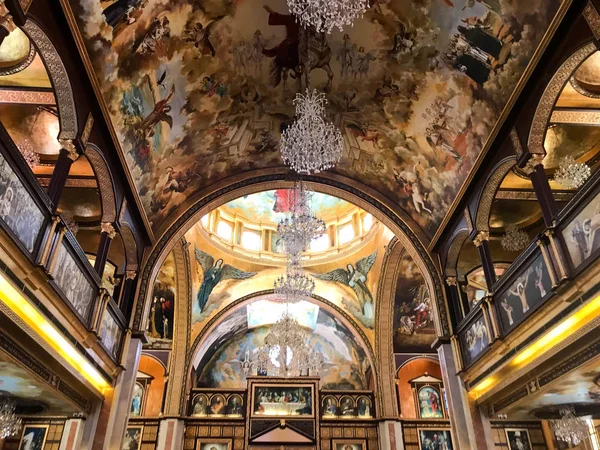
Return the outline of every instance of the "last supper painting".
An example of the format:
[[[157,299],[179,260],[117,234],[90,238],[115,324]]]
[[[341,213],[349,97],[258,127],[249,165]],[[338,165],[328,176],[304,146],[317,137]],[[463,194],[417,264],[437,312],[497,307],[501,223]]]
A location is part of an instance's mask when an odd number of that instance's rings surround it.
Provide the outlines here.
[[[152,228],[158,232],[168,226],[174,211],[207,185],[243,171],[281,166],[278,144],[280,134],[293,120],[292,98],[309,86],[327,93],[327,113],[344,135],[343,158],[334,170],[337,174],[360,181],[395,202],[429,238],[433,236],[484,146],[560,5],[559,0],[421,0],[418,7],[402,0],[376,0],[361,21],[339,33],[308,33],[296,22],[283,0],[201,1],[118,0],[112,3],[98,0],[70,0],[96,79],[107,81],[100,84],[101,94]]]

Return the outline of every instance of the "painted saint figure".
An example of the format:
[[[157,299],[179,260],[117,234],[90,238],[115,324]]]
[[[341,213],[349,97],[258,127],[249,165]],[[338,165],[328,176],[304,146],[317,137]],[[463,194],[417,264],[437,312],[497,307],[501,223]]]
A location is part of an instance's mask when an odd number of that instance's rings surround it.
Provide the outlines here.
[[[540,292],[540,294],[542,298],[546,296],[546,291],[542,281],[543,277],[543,269],[541,264],[537,266],[536,265],[535,269],[537,277],[536,278],[535,282],[536,286]]]
[[[502,308],[504,309],[507,315],[509,323],[509,326],[512,326],[514,322],[512,315],[513,307],[505,300],[507,299],[503,299],[501,303]]]
[[[519,298],[521,302],[523,314],[527,312],[530,307],[528,303],[527,298],[526,288],[529,277],[533,269],[529,269],[526,273],[517,279],[513,289],[509,290],[509,293],[514,296]]]
[[[207,253],[202,251],[196,245],[195,250],[195,257],[203,272],[203,279],[202,284],[197,296],[197,302],[201,313],[203,311],[213,290],[221,281],[229,279],[241,280],[253,277],[257,272],[246,272],[238,269],[228,264],[223,265],[223,260],[219,259],[215,262],[213,257]]]
[[[374,263],[377,256],[377,250],[374,253],[358,261],[355,268],[352,264],[348,264],[346,269],[336,269],[324,274],[315,274],[314,277],[321,280],[340,283],[351,287],[354,291],[358,301],[362,307],[365,318],[374,318],[374,313],[373,298],[371,293],[366,284],[366,277]]]

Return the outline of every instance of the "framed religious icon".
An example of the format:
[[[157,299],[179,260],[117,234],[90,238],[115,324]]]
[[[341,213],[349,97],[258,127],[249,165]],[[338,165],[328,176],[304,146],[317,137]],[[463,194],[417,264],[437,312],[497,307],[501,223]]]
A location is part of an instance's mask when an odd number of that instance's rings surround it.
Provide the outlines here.
[[[509,450],[532,450],[530,437],[528,430],[524,429],[508,429],[508,427],[505,431]]]
[[[125,436],[123,442],[122,450],[140,450],[143,433],[143,426],[139,426],[128,426],[126,430]]]
[[[426,419],[442,419],[446,417],[445,404],[443,398],[443,387],[442,380],[425,373],[425,374],[409,381],[413,390],[415,401],[415,407],[419,418]]]
[[[43,450],[47,437],[48,429],[48,425],[24,425],[21,440],[19,446],[19,450]]]
[[[227,404],[226,413],[228,417],[242,417],[243,411],[243,399],[241,395],[237,394],[231,394],[227,400]]]
[[[333,440],[333,445],[332,450],[366,450],[366,443],[364,440],[356,439],[342,439],[340,440]]]
[[[196,444],[196,450],[231,450],[232,446],[232,441],[229,439],[217,439],[207,438],[205,439],[197,439]]]
[[[142,415],[143,404],[144,396],[144,388],[140,382],[136,382],[133,392],[130,410],[130,416],[138,416]]]
[[[321,410],[323,417],[329,418],[338,416],[338,401],[334,395],[327,395],[323,397]]]
[[[433,449],[440,450],[454,450],[453,444],[452,442],[450,429],[418,429],[419,445],[419,450],[429,450]]]
[[[252,387],[252,416],[275,416],[279,417],[286,416],[314,416],[314,385],[304,384],[293,385],[283,384],[254,384]]]
[[[191,416],[207,416],[209,404],[207,395],[203,394],[198,394],[193,397],[191,404]]]
[[[372,410],[373,408],[371,399],[367,396],[360,396],[357,401],[357,414],[359,418],[372,418]]]

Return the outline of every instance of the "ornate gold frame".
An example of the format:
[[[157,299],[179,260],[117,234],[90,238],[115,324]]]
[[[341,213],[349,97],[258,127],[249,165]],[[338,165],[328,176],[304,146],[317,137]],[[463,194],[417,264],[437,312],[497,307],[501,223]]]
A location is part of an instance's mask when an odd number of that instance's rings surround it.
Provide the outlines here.
[[[508,432],[515,432],[517,431],[522,433],[523,431],[527,435],[528,443],[528,447],[530,447],[526,450],[532,450],[532,446],[531,437],[528,429],[522,428],[506,428],[504,429],[507,442],[508,450],[517,450],[511,448]]]
[[[279,382],[277,383],[268,383],[252,382],[249,386],[251,390],[249,394],[250,401],[248,402],[248,406],[250,413],[248,418],[272,418],[309,418],[313,419],[316,417],[315,392],[315,386],[314,382],[300,383],[292,383],[288,384]],[[311,404],[312,411],[310,415],[293,415],[285,416],[256,414],[254,410],[254,406],[256,389],[261,387],[284,388],[310,388],[312,401]]]
[[[231,450],[232,446],[232,439],[214,438],[216,439],[206,438],[197,438],[196,440],[195,449],[197,450],[201,450],[203,444],[208,444],[212,443],[221,444],[227,444],[228,446],[228,450]]]
[[[43,449],[47,440],[48,436],[48,432],[49,426],[48,424],[25,424],[22,431],[20,440],[19,441],[19,450],[22,448],[23,439],[28,428],[40,428],[45,429],[44,436],[41,447],[39,447]]]
[[[366,450],[366,440],[362,439],[334,439],[332,442],[332,446],[331,450],[337,450],[337,446],[339,445],[352,444],[360,444],[362,448],[362,450]]]

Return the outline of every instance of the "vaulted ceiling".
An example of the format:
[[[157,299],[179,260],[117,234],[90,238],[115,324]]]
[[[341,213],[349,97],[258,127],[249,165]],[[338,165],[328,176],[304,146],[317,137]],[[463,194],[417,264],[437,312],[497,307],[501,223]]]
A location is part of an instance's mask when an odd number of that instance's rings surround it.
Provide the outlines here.
[[[292,99],[306,84],[327,92],[329,116],[344,133],[344,156],[333,172],[370,187],[406,212],[429,239],[435,234],[491,133],[560,5],[560,0],[375,0],[364,18],[343,33],[310,37],[308,58],[299,57],[298,47],[306,36],[293,21],[283,0],[175,0],[166,2],[159,0],[70,0],[95,74],[99,90],[152,228],[160,232],[176,219],[184,202],[217,181],[246,171],[283,166],[278,151],[279,132],[293,119]]]

